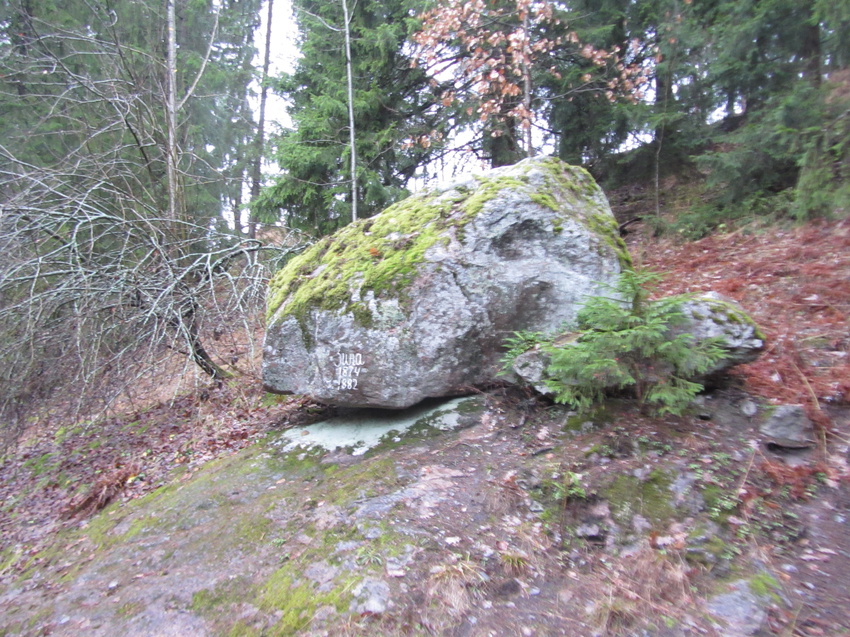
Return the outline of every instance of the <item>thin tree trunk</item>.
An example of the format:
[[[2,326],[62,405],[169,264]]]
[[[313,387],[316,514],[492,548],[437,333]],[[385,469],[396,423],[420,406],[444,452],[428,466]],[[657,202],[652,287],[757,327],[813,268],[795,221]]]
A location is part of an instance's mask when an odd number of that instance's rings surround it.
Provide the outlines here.
[[[349,120],[351,189],[352,209],[352,221],[357,221],[357,182],[356,171],[357,167],[356,144],[356,136],[354,114],[354,99],[352,69],[352,61],[350,41],[350,19],[348,9],[347,0],[341,0],[344,17],[344,26],[347,78]]]
[[[804,31],[804,40],[802,49],[802,57],[804,61],[803,74],[808,80],[811,85],[816,88],[820,88],[822,81],[822,74],[821,70],[822,62],[822,53],[820,37],[820,25],[816,23],[814,24],[807,24],[803,27]]]
[[[176,57],[176,27],[175,0],[166,0],[167,39],[166,80],[166,108],[167,142],[166,157],[168,192],[168,218],[172,225],[172,230],[176,230],[176,223],[179,217],[178,204],[178,183],[177,164],[178,154],[177,136]]]
[[[204,346],[199,333],[197,318],[197,309],[194,302],[192,308],[187,315],[183,317],[183,323],[187,326],[192,359],[201,369],[205,373],[215,380],[221,380],[232,377],[233,375],[214,362],[211,356]]]
[[[531,51],[528,45],[530,41],[530,23],[527,9],[523,19],[523,28],[525,33],[526,41],[523,64],[524,84],[524,94],[523,101],[527,117],[531,118],[531,95],[532,89],[531,70],[527,60],[531,55]],[[535,153],[532,142],[532,129],[530,118],[525,132],[526,140],[526,156],[533,157]]]
[[[254,203],[259,196],[261,187],[261,174],[263,156],[265,115],[268,92],[267,80],[269,72],[273,9],[274,0],[267,0],[268,4],[267,23],[263,68],[261,80],[261,93],[258,126],[255,141],[255,155],[252,173],[251,202]],[[253,211],[249,210],[248,230],[249,238],[255,239],[257,223]]]

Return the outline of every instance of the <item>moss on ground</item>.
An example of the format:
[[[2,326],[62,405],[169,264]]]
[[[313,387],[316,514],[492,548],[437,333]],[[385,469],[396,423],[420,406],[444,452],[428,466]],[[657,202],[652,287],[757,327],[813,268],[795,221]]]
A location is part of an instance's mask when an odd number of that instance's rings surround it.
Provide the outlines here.
[[[37,476],[42,474],[54,472],[61,462],[56,453],[52,452],[48,452],[38,456],[32,457],[23,463],[23,468],[29,470],[32,474]]]
[[[672,481],[669,475],[660,470],[654,470],[643,480],[631,475],[620,475],[603,491],[603,495],[610,504],[612,515],[617,522],[623,524],[631,522],[632,516],[638,514],[644,517],[655,526],[659,527],[674,515],[674,509],[671,503],[671,494],[670,487]]]
[[[748,581],[751,591],[758,596],[771,598],[775,603],[781,603],[782,599],[779,594],[782,588],[776,578],[765,572],[761,572],[751,577]]]

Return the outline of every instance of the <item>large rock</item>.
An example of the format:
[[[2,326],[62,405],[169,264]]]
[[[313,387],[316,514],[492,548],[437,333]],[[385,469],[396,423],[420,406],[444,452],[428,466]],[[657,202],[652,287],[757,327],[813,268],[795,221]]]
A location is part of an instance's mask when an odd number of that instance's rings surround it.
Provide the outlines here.
[[[614,282],[629,258],[604,195],[587,172],[554,159],[531,159],[407,198],[370,219],[360,221],[319,242],[275,275],[270,283],[264,362],[264,382],[272,392],[306,394],[319,401],[344,406],[409,407],[425,398],[457,394],[494,379],[499,371],[503,339],[519,330],[551,331],[574,318],[581,300]]]

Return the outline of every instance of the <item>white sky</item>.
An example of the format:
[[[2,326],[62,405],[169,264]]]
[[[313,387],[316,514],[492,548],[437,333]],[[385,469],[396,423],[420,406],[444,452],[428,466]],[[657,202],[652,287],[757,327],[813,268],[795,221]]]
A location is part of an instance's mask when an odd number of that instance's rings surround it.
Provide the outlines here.
[[[296,61],[300,55],[297,45],[297,30],[293,15],[293,10],[291,0],[275,0],[273,7],[270,66],[269,73],[272,78],[286,72],[292,72]],[[267,131],[274,131],[277,126],[290,126],[291,122],[286,112],[284,99],[272,91],[268,92],[266,111]],[[259,49],[255,63],[257,68],[261,70],[264,58],[266,35],[266,25],[268,14],[268,1],[263,3],[261,11],[261,24],[255,36],[255,43]]]

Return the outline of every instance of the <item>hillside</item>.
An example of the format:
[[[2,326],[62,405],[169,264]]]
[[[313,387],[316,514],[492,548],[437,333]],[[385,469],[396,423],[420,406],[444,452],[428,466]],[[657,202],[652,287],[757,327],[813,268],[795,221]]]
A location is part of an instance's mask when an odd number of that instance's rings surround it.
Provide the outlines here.
[[[714,290],[740,301],[769,337],[766,353],[702,396],[688,417],[647,418],[628,400],[613,401],[588,417],[576,418],[564,408],[515,389],[498,386],[474,395],[452,430],[440,431],[437,416],[365,453],[288,450],[282,441],[300,438],[310,423],[332,417],[343,423],[353,415],[264,395],[256,380],[211,388],[86,426],[34,431],[0,468],[2,551],[0,555],[0,635],[111,635],[426,635],[837,635],[850,634],[850,558],[848,461],[850,380],[850,223],[846,220],[787,227],[748,226],[693,242],[651,237],[650,223],[636,224],[627,239],[634,260],[667,275],[660,292]],[[767,443],[757,429],[777,404],[802,404],[818,428],[818,444],[802,449]]]

